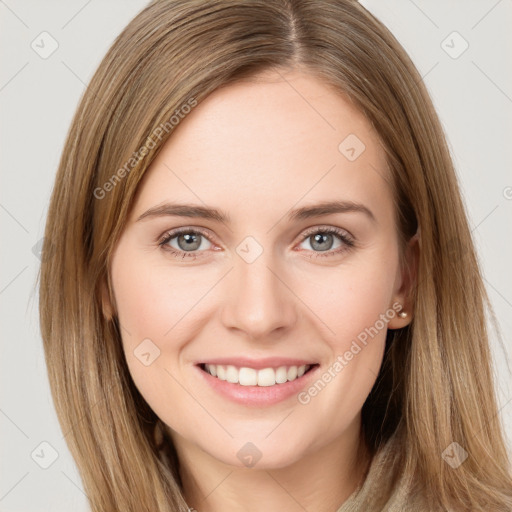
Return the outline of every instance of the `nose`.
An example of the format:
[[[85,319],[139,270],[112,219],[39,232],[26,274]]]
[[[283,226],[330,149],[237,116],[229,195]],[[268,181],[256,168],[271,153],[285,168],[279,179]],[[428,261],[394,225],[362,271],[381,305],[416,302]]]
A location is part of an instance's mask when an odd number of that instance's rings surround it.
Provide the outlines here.
[[[252,340],[275,340],[295,325],[298,317],[296,308],[299,301],[288,284],[282,266],[277,265],[265,252],[254,262],[248,263],[241,258],[236,259],[233,271],[228,275],[225,284],[225,300],[221,316],[224,325],[227,329],[240,331]]]

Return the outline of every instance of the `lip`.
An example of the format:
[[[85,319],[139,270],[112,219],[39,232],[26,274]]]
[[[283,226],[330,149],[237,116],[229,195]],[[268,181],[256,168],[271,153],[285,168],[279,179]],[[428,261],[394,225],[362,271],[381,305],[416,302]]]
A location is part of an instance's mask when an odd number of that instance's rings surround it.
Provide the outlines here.
[[[275,368],[282,366],[291,366],[314,365],[318,363],[315,361],[293,358],[277,357],[271,357],[255,359],[241,356],[243,357],[229,358],[217,358],[199,361],[195,364],[198,365],[208,364],[223,365],[231,365],[238,368],[247,367],[252,368],[257,370],[270,367]]]
[[[256,407],[266,407],[283,401],[295,396],[304,388],[310,384],[311,380],[315,378],[319,365],[315,364],[302,376],[292,381],[272,386],[245,386],[221,380],[211,375],[198,364],[195,367],[201,379],[212,389],[225,398],[242,405]],[[266,361],[262,368],[274,366],[276,359],[270,364]],[[300,364],[295,363],[280,364],[281,366],[309,364],[304,362]],[[217,363],[213,361],[220,361],[215,359],[206,364],[230,364],[228,363]],[[240,359],[230,359],[230,361],[239,361],[233,366],[238,366]],[[246,366],[250,367],[249,362]]]

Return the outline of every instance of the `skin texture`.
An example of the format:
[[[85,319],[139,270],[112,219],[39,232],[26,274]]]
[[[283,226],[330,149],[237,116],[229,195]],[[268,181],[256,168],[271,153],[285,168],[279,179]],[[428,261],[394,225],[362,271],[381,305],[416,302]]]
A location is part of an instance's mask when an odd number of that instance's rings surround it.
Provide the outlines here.
[[[369,457],[357,455],[362,407],[376,379],[384,353],[385,327],[305,406],[294,397],[270,406],[258,407],[236,404],[205,385],[194,363],[207,358],[237,356],[267,357],[272,356],[297,357],[319,362],[318,376],[327,370],[361,332],[370,327],[398,301],[409,314],[404,320],[395,315],[386,326],[394,330],[410,323],[411,313],[407,299],[408,281],[399,264],[399,247],[390,177],[382,147],[366,118],[345,98],[305,71],[279,70],[217,90],[188,114],[159,153],[140,185],[130,219],[113,255],[111,273],[117,312],[122,329],[122,341],[131,375],[144,398],[167,426],[177,448],[187,503],[199,511],[336,510],[355,489],[368,466]],[[163,216],[138,219],[148,209],[168,201],[219,208],[231,217],[230,224],[210,219]],[[174,256],[157,243],[168,232],[178,227],[203,228],[207,233],[194,257]],[[287,220],[288,210],[335,199],[363,204],[373,212],[375,220],[360,212],[337,213],[301,220]],[[313,235],[303,240],[307,228],[336,227],[351,235],[355,245],[349,248],[335,235],[324,243],[325,251],[315,248]],[[347,135],[354,134],[365,144],[365,150],[352,162],[338,148]],[[133,353],[145,338],[159,348],[160,356],[146,367]],[[247,236],[253,237],[264,252],[250,264],[236,251]],[[236,454],[249,441],[263,454],[254,468],[245,467]],[[166,245],[183,251],[187,244],[175,237]]]

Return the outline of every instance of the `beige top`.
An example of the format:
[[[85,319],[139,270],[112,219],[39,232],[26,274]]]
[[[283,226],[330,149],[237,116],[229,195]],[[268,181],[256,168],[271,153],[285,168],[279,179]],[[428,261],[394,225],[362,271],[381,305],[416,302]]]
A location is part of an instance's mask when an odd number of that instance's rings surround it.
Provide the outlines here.
[[[375,454],[371,462],[366,478],[341,506],[336,512],[435,512],[427,503],[422,493],[417,490],[413,481],[404,474],[399,458],[398,445],[400,439],[393,437]]]

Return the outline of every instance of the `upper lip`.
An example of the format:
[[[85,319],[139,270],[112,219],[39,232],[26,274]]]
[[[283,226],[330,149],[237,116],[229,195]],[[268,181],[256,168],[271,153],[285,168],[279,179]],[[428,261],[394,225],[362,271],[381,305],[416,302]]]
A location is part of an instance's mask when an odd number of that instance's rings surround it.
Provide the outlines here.
[[[227,357],[223,358],[215,358],[197,362],[198,365],[206,364],[223,365],[230,365],[241,368],[246,367],[257,369],[269,368],[270,367],[277,368],[281,366],[294,366],[313,365],[318,363],[302,359],[282,357],[271,357],[255,359],[246,357]]]

